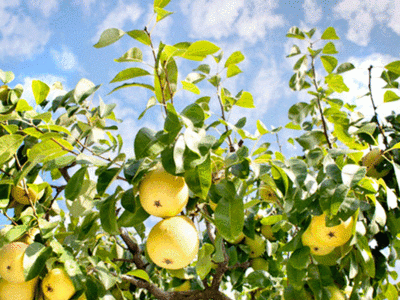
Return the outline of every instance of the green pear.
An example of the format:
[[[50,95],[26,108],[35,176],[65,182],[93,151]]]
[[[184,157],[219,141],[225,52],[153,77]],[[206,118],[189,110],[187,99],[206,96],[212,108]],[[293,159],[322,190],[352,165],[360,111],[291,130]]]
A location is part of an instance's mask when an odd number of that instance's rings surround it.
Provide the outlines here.
[[[0,300],[33,300],[34,298],[35,289],[37,282],[37,277],[29,281],[20,283],[12,283],[7,281],[3,279],[0,279]]]
[[[3,246],[0,250],[0,276],[4,279],[9,282],[16,283],[21,283],[25,281],[23,265],[23,260],[25,251],[28,246],[28,244],[21,242],[13,242]]]
[[[254,240],[248,237],[245,238],[245,244],[249,246],[250,250],[249,257],[251,258],[255,258],[260,256],[265,252],[266,244],[265,240],[259,235],[255,234]]]
[[[259,270],[268,271],[268,261],[265,260],[265,259],[258,257],[251,260],[251,266],[255,271]]]
[[[44,278],[42,282],[42,290],[44,294],[46,299],[51,300],[68,300],[74,295],[76,291],[72,281],[64,269],[58,267],[49,271],[47,275]]]

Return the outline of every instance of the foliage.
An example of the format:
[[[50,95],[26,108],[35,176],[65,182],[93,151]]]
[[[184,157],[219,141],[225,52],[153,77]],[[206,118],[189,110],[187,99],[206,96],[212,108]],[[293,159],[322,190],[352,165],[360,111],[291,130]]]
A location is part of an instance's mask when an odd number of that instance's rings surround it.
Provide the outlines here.
[[[291,122],[284,126],[300,133],[295,140],[302,148],[303,156],[285,157],[283,153],[271,151],[266,143],[257,147],[257,143],[268,134],[278,135],[279,129],[270,130],[258,119],[254,135],[245,130],[246,117],[232,125],[226,116],[235,107],[254,109],[253,97],[248,91],[230,92],[222,83],[242,72],[238,66],[245,58],[239,50],[225,58],[219,47],[209,41],[183,42],[173,45],[161,43],[155,46],[149,29],[126,31],[114,28],[104,31],[95,47],[106,47],[126,36],[138,44],[114,61],[136,65],[118,73],[110,82],[124,82],[110,92],[126,88],[145,88],[153,93],[139,119],[146,113],[157,113],[157,106],[164,110],[164,126],[157,131],[143,127],[135,134],[133,158],[122,152],[123,137],[114,133],[120,122],[114,112],[115,104],[107,104],[101,99],[95,108],[89,100],[100,87],[87,79],[80,80],[74,89],[54,99],[47,99],[53,88],[38,80],[31,82],[37,108],[32,108],[23,97],[22,85],[8,87],[14,78],[14,73],[0,71],[0,79],[5,83],[0,89],[0,208],[11,224],[2,230],[2,245],[19,239],[31,228],[39,228],[24,264],[27,278],[44,277],[53,266],[63,265],[77,289],[74,299],[86,292],[87,299],[228,299],[227,292],[230,288],[238,299],[299,299],[329,299],[332,284],[347,292],[349,299],[397,299],[399,287],[393,283],[398,274],[392,270],[400,254],[400,211],[398,206],[400,166],[400,116],[394,114],[378,118],[371,91],[367,95],[376,113],[371,120],[366,119],[356,107],[340,99],[340,94],[349,90],[341,74],[356,68],[351,63],[339,63],[335,56],[338,52],[333,41],[339,39],[333,27],[327,28],[320,37],[314,37],[315,29],[308,32],[292,26],[287,37],[308,41],[308,47],[293,46],[288,57],[299,56],[288,84],[293,91],[308,91],[310,101],[294,103],[287,114]],[[144,175],[159,161],[169,173],[184,177],[192,193],[184,213],[199,225],[200,248],[197,260],[185,269],[172,271],[156,267],[145,253],[146,229],[144,222],[149,216],[139,204],[138,186]],[[301,236],[308,226],[312,215],[329,215],[328,226],[355,215],[358,220],[353,236],[348,242],[323,258],[310,254],[309,247],[302,245]],[[247,240],[258,236],[262,225],[271,225],[274,239],[266,240],[262,257],[267,263],[268,271],[251,269],[250,247],[239,239],[244,232]],[[366,176],[367,169],[361,163],[363,155],[373,147],[384,148],[384,162],[376,167],[390,171],[383,179]],[[387,84],[384,102],[397,101],[400,60],[386,65],[381,77]],[[23,179],[42,196],[37,202],[25,205],[15,202],[10,190]],[[175,97],[182,89],[200,96],[181,111],[176,110]],[[196,68],[179,83],[177,60],[200,62]],[[172,13],[164,9],[169,0],[154,0],[154,12],[158,23]],[[271,187],[277,201],[263,201],[259,193],[260,183]],[[203,95],[198,84],[208,82],[216,91],[216,96]],[[210,55],[222,70],[214,74],[210,65],[201,62]],[[152,66],[143,60],[142,48],[148,50],[154,60]],[[187,280],[190,280],[190,291],[173,291]],[[210,101],[216,101],[221,109],[219,113],[210,110]],[[68,213],[57,205],[63,200],[66,204]],[[35,183],[40,175],[46,182]],[[320,65],[324,74],[316,73]],[[210,202],[218,204],[211,210]]]

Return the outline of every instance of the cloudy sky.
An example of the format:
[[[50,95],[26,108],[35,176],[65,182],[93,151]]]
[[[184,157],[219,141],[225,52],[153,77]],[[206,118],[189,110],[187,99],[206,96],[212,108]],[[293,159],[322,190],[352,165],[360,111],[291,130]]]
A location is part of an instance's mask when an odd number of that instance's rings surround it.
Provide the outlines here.
[[[184,41],[208,40],[223,48],[225,60],[233,51],[241,50],[247,59],[239,65],[244,73],[225,82],[225,86],[234,94],[243,89],[252,93],[257,109],[234,109],[230,115],[230,122],[234,123],[244,115],[249,120],[245,128],[253,134],[257,118],[262,120],[268,129],[284,125],[288,122],[287,111],[295,102],[310,100],[306,92],[298,93],[292,92],[288,86],[294,60],[285,58],[294,42],[303,48],[308,44],[284,37],[289,28],[295,26],[306,29],[317,28],[317,36],[330,26],[334,26],[341,39],[335,43],[339,52],[339,63],[352,62],[357,68],[346,75],[346,82],[352,92],[336,96],[346,101],[359,104],[367,115],[371,113],[369,98],[357,98],[367,92],[368,74],[367,68],[373,64],[373,92],[376,103],[382,103],[383,92],[381,88],[384,84],[379,78],[383,66],[389,62],[398,59],[400,46],[400,1],[382,0],[315,0],[293,1],[263,0],[173,0],[166,8],[175,14],[157,24],[152,33],[155,46],[160,40],[167,44],[173,44]],[[99,49],[92,47],[106,28],[117,28],[127,31],[152,26],[152,1],[124,0],[74,0],[70,1],[52,0],[0,0],[0,70],[15,72],[16,78],[10,85],[23,84],[25,88],[24,98],[33,103],[31,84],[32,79],[39,79],[50,85],[59,80],[67,91],[72,90],[81,78],[87,78],[96,84],[104,84],[92,100],[97,104],[100,95],[105,103],[117,103],[116,114],[125,121],[120,131],[125,141],[125,150],[129,157],[136,132],[144,126],[159,130],[162,125],[162,117],[159,109],[153,107],[142,120],[136,120],[145,107],[150,94],[139,89],[124,89],[106,96],[117,84],[108,84],[118,72],[133,65],[113,62],[131,47],[141,47],[144,53],[144,59],[150,61],[150,52],[127,35],[111,46]],[[289,155],[300,150],[285,141],[295,133],[288,130],[282,130],[279,137],[285,154]],[[180,68],[179,80],[183,80],[200,63],[189,61],[177,61]],[[180,109],[198,97],[189,92],[181,90],[175,99]],[[214,89],[209,85],[200,85],[202,96],[211,95],[213,107],[217,108]],[[379,112],[383,115],[397,109],[395,105],[385,104],[379,106]],[[279,150],[274,136],[267,136],[264,141],[272,142],[271,150]],[[206,63],[212,63],[212,59],[206,59]],[[321,42],[315,46],[324,46]],[[323,71],[320,64],[318,70]]]

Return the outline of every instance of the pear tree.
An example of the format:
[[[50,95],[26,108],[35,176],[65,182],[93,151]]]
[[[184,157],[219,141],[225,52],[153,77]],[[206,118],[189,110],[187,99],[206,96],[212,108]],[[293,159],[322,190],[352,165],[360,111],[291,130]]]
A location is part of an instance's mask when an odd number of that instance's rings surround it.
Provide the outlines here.
[[[233,110],[243,111],[255,108],[252,94],[244,87],[229,91],[225,82],[242,75],[240,64],[246,57],[238,50],[226,57],[218,45],[206,40],[171,44],[153,38],[158,23],[174,16],[167,9],[170,0],[154,0],[155,26],[126,31],[116,28],[106,28],[93,48],[103,48],[127,38],[134,45],[114,61],[127,67],[110,79],[113,88],[82,78],[72,90],[52,98],[49,91],[62,88],[58,82],[51,86],[39,80],[31,81],[36,108],[28,104],[21,84],[14,82],[14,72],[0,70],[0,193],[0,210],[8,221],[0,231],[0,264],[3,277],[0,281],[0,300],[12,298],[60,300],[207,299],[223,300],[234,299],[351,299],[398,299],[400,287],[395,267],[400,253],[400,211],[398,203],[400,192],[400,116],[394,113],[386,116],[378,115],[369,68],[368,92],[364,97],[374,110],[373,118],[365,117],[357,106],[340,99],[349,89],[345,80],[358,65],[338,61],[335,43],[339,38],[334,27],[328,27],[319,35],[314,28],[308,31],[292,26],[286,36],[294,43],[287,57],[294,60],[293,75],[287,81],[293,93],[306,92],[308,99],[293,104],[288,111],[289,122],[273,129],[261,120],[248,121],[245,116],[234,122],[229,117]],[[147,127],[135,128],[133,145],[124,145],[124,138],[117,131],[123,124],[114,110],[117,105],[95,95],[100,88],[110,90],[109,95],[126,88],[134,93],[144,89],[149,96],[141,102],[139,122],[145,114],[162,115],[162,125],[156,130]],[[400,61],[394,61],[383,67],[380,79],[385,81],[383,103],[398,101]],[[283,128],[294,133],[285,143],[299,146],[302,154],[287,156],[264,142],[266,138],[278,136]],[[191,95],[190,100],[181,101],[182,96]],[[245,129],[246,125],[256,129],[253,133]],[[14,252],[12,245],[24,245]],[[192,68],[188,74],[181,71]]]

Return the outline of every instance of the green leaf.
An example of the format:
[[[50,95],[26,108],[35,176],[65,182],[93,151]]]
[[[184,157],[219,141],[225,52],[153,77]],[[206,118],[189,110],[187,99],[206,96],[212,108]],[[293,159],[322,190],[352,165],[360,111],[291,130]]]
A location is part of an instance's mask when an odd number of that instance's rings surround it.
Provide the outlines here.
[[[172,14],[174,13],[169,11],[162,9],[164,8],[156,7],[155,6],[154,11],[157,13],[156,22],[158,22]]]
[[[396,101],[400,99],[400,98],[397,94],[392,91],[389,90],[385,92],[384,97],[384,103]]]
[[[202,60],[208,55],[210,55],[216,53],[220,48],[214,44],[208,41],[202,40],[204,41],[197,41],[191,44],[184,54],[181,56],[184,58],[194,60]]]
[[[33,161],[37,159],[41,162],[46,162],[52,160],[56,158],[64,155],[68,153],[67,149],[72,150],[73,146],[66,141],[61,139],[55,139],[53,140],[46,140],[35,145],[29,150],[28,155],[29,161]]]
[[[233,52],[226,61],[224,66],[225,68],[228,67],[233,64],[234,65],[235,65],[241,62],[245,59],[245,56],[239,51],[235,51],[237,52]]]
[[[310,249],[307,247],[302,247],[302,248],[295,250],[290,257],[288,262],[290,263],[292,267],[299,270],[306,269],[311,262],[310,255]]]
[[[342,93],[343,91],[348,92],[349,90],[349,89],[345,84],[341,75],[331,74],[329,74],[329,75],[325,77],[325,81],[331,89],[332,88],[335,92]]]
[[[252,95],[249,92],[243,91],[240,96],[239,101],[238,99],[236,103],[235,101],[235,105],[240,107],[247,108],[255,108]]]
[[[202,247],[200,249],[198,255],[198,259],[196,265],[196,272],[199,276],[201,280],[205,279],[211,270],[213,265],[211,256],[214,251],[214,246],[208,243],[204,243]]]
[[[134,202],[130,204],[130,209],[132,209],[134,205],[134,211],[131,211],[125,210],[118,219],[118,225],[122,227],[132,227],[137,226],[141,224],[150,216],[143,208],[140,202],[140,201],[139,197],[135,197],[132,189],[131,189],[126,192],[125,193],[122,199],[122,200],[126,201],[128,199]],[[125,205],[126,207],[126,202]]]
[[[129,36],[146,45],[149,46],[151,43],[150,39],[146,32],[143,30],[134,30],[126,32]]]
[[[96,187],[99,194],[99,195],[103,195],[106,191],[107,189],[113,182],[117,177],[121,171],[122,167],[118,168],[111,168],[104,171],[98,176],[97,185]]]
[[[138,83],[128,83],[124,84],[115,88],[110,92],[106,95],[109,95],[118,90],[123,88],[132,87],[137,87],[135,86],[146,88],[154,92],[154,87],[148,84]]]
[[[385,289],[385,298],[387,298],[389,300],[398,300],[399,296],[398,292],[396,288],[393,284],[389,283],[387,283]]]
[[[145,157],[150,156],[150,157],[155,156],[160,153],[163,149],[163,147],[156,137],[156,132],[151,129],[145,127],[140,129],[135,138],[134,145],[134,147],[136,159],[140,159]]]
[[[321,56],[320,58],[326,71],[329,73],[332,73],[335,68],[336,68],[338,61],[335,57],[329,56]]]
[[[0,68],[0,80],[5,84],[6,84],[14,80],[15,76],[13,72],[9,71],[2,71]]]
[[[293,68],[294,70],[298,70],[302,68],[306,68],[308,63],[307,55],[303,55],[295,64]]]
[[[227,73],[227,78],[233,77],[234,76],[240,73],[242,73],[241,69],[236,65],[232,64],[228,66]]]
[[[16,154],[16,153],[24,139],[24,137],[20,135],[4,135],[0,137],[0,165],[4,164],[6,162]]]
[[[206,199],[209,190],[211,186],[211,161],[209,153],[205,160],[194,168],[185,171],[185,180],[190,190],[196,195],[202,199]]]
[[[334,40],[339,39],[339,38],[336,33],[335,29],[332,27],[328,27],[324,32],[321,37],[321,39],[326,40]]]
[[[101,48],[112,44],[119,40],[125,33],[125,32],[119,29],[115,28],[109,28],[102,32],[102,33],[99,40],[94,46],[96,48]]]
[[[400,75],[400,61],[395,61],[393,62],[392,62],[385,66],[385,68],[394,73]]]
[[[77,84],[73,92],[73,96],[74,100],[78,103],[82,103],[85,99],[94,93],[101,85],[99,85],[95,86],[94,83],[87,79],[83,78],[77,83]]]
[[[243,231],[244,221],[244,208],[242,199],[233,196],[227,195],[219,200],[218,205],[215,211],[215,224],[217,228],[219,233],[227,240],[232,242],[236,240]]]
[[[149,275],[145,272],[147,271],[141,270],[136,269],[138,270],[133,270],[128,272],[126,275],[128,275],[136,277],[144,280],[148,282],[150,282],[150,280]]]
[[[124,55],[117,59],[114,59],[114,61],[119,62],[142,62],[143,58],[142,51],[138,48],[134,47],[130,49],[124,54]]]
[[[77,171],[70,179],[67,184],[65,188],[65,197],[70,200],[74,200],[79,196],[82,189],[82,184],[87,174],[87,167],[83,167]]]
[[[335,43],[329,42],[323,47],[322,53],[325,54],[337,54],[338,52],[334,44]]]
[[[366,171],[366,169],[354,164],[348,164],[343,167],[342,172],[342,179],[343,183],[352,188],[357,185],[358,182],[365,177]]]
[[[349,63],[343,63],[337,68],[336,73],[339,74],[349,71],[355,68],[353,64]]]
[[[46,261],[51,257],[52,251],[51,247],[45,247],[44,245],[35,242],[29,245],[25,251],[23,260],[24,274],[25,280],[28,281],[38,276],[46,266]]]
[[[298,27],[294,26],[292,27],[291,27],[286,35],[286,37],[293,38],[302,39],[300,40],[305,39],[305,35],[304,34]]]
[[[291,106],[288,112],[288,117],[292,122],[295,125],[300,125],[307,116],[309,113],[309,106],[307,103],[303,102],[299,102]]]
[[[268,129],[266,127],[261,120],[257,120],[256,127],[257,125],[257,129],[260,135],[263,135],[269,133]]]
[[[200,94],[200,90],[195,84],[185,81],[181,81],[182,87],[183,89],[191,92],[195,94]]]
[[[114,77],[110,83],[122,81],[137,77],[145,76],[150,74],[149,72],[143,69],[134,67],[135,68],[129,68],[124,70],[120,72]]]
[[[120,232],[117,221],[116,210],[115,206],[116,204],[116,200],[114,196],[111,196],[106,199],[103,202],[100,207],[100,218],[102,227],[105,231],[111,235],[118,235],[121,233]]]
[[[50,91],[50,87],[45,83],[39,80],[33,80],[32,83],[32,90],[35,98],[36,104],[40,105],[47,97]]]
[[[27,101],[23,99],[20,99],[17,103],[17,105],[15,109],[18,112],[29,111],[34,109],[29,105]]]
[[[192,103],[187,106],[182,110],[181,115],[182,116],[188,118],[194,126],[199,128],[203,127],[205,118],[205,115],[203,110],[200,105],[196,103]]]
[[[202,64],[200,65],[195,69],[192,71],[199,71],[206,74],[209,74],[211,69],[209,65],[205,64]]]
[[[154,3],[153,5],[156,9],[156,7],[163,8],[167,5],[168,5],[171,0],[154,0]]]
[[[292,158],[289,161],[289,165],[296,179],[297,184],[301,187],[303,186],[307,176],[307,167],[306,163],[303,160]]]
[[[301,50],[300,49],[297,45],[293,45],[290,51],[289,55],[285,56],[287,57],[291,57],[295,56],[299,54],[301,54]]]

